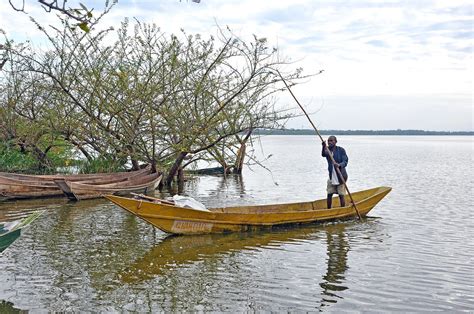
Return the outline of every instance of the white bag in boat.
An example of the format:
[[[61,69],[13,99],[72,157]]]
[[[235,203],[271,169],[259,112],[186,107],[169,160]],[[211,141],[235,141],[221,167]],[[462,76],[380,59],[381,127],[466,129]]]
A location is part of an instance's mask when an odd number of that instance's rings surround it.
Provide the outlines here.
[[[178,195],[173,195],[173,200],[176,206],[182,207],[186,207],[198,210],[205,211],[209,211],[205,206],[205,205],[194,199],[190,197]]]

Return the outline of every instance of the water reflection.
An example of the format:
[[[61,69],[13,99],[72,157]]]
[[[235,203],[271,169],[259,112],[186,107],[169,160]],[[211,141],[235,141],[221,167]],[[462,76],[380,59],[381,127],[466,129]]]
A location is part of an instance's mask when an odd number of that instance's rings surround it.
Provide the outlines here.
[[[371,232],[379,233],[371,224],[344,223],[294,226],[259,232],[176,237],[168,236],[133,216],[102,200],[90,200],[53,206],[48,214],[43,216],[41,224],[32,226],[31,235],[35,236],[25,238],[9,255],[12,262],[3,266],[7,271],[0,276],[8,284],[0,290],[5,295],[21,286],[19,295],[26,296],[31,291],[40,291],[38,299],[17,298],[15,305],[25,309],[46,309],[62,311],[67,309],[112,311],[124,308],[133,311],[208,311],[216,310],[229,311],[243,308],[262,309],[302,309],[310,311],[336,304],[346,296],[342,293],[348,289],[345,277],[351,243],[360,246],[369,241],[365,238]],[[220,177],[206,183],[213,189],[204,190],[209,200],[238,202],[242,194],[245,198],[243,183],[239,176],[229,176],[225,181]],[[363,226],[367,227],[355,237],[349,233]],[[34,257],[25,259],[25,252]],[[247,197],[243,202],[253,201]]]
[[[164,198],[178,194],[190,196],[197,199],[208,207],[213,207],[255,204],[251,196],[246,194],[243,175],[239,174],[227,174],[226,176],[219,174],[217,175],[208,175],[192,176],[185,182],[183,186],[176,184],[168,187],[164,187],[161,191],[156,191],[155,195],[160,198]]]
[[[129,266],[116,275],[117,280],[126,284],[136,285],[157,278],[173,277],[178,269],[190,267],[194,264],[201,263],[214,267],[219,260],[244,252],[253,252],[257,255],[265,249],[284,250],[289,245],[298,245],[314,241],[325,242],[327,259],[324,263],[328,266],[319,285],[322,289],[320,306],[324,307],[335,303],[342,298],[341,292],[349,288],[344,285],[347,266],[348,253],[350,249],[349,244],[345,230],[347,226],[343,223],[322,225],[312,225],[290,228],[277,228],[271,231],[266,231],[251,233],[216,234],[187,236],[168,236]],[[210,279],[205,276],[190,277],[194,282],[188,282],[186,286],[199,287],[207,287],[206,281]],[[236,271],[243,266],[233,265],[237,268],[229,271]],[[205,294],[206,290],[200,293]],[[228,274],[232,276],[236,274]]]
[[[87,201],[71,204],[59,199],[0,203],[0,220],[12,220],[26,216],[31,210],[50,209],[0,256],[0,299],[11,303],[5,305],[0,302],[0,312],[11,312],[11,307],[38,312],[312,312],[320,310],[339,312],[470,312],[474,306],[472,284],[474,277],[472,238],[472,203],[471,198],[451,198],[456,194],[469,195],[472,184],[472,168],[452,167],[453,162],[469,160],[472,155],[472,138],[436,137],[348,137],[343,140],[351,147],[352,191],[384,184],[394,187],[394,193],[371,213],[382,218],[331,225],[297,227],[261,233],[171,238],[142,221],[106,202]],[[268,149],[275,157],[266,164],[282,184],[276,186],[267,171],[256,169],[244,173],[245,187],[238,176],[219,177],[201,176],[185,184],[184,193],[205,203],[208,207],[302,201],[325,197],[325,161],[314,155],[318,150],[314,137],[266,137]],[[418,178],[435,183],[427,190]],[[423,160],[423,166],[418,165],[414,160]]]
[[[325,229],[326,233],[327,249],[327,270],[320,285],[323,289],[322,296],[323,294],[322,307],[336,302],[339,297],[338,292],[348,289],[347,287],[343,285],[345,278],[344,274],[348,268],[347,257],[349,250],[349,245],[346,234],[344,233],[343,225],[339,224]]]
[[[57,286],[67,285],[74,286],[85,280],[89,281],[90,287],[84,287],[107,291],[113,288],[114,283],[109,280],[116,266],[124,262],[130,262],[143,243],[143,234],[150,230],[140,225],[140,220],[135,217],[116,210],[107,201],[91,200],[68,204],[49,217],[49,221],[45,222],[50,228],[49,232],[41,234],[41,240],[44,245],[45,264],[55,273],[59,273]]]
[[[0,222],[5,222],[19,219],[27,217],[31,213],[35,211],[51,209],[58,208],[67,204],[67,200],[56,198],[51,199],[36,199],[28,200],[8,201],[4,201],[0,202]]]

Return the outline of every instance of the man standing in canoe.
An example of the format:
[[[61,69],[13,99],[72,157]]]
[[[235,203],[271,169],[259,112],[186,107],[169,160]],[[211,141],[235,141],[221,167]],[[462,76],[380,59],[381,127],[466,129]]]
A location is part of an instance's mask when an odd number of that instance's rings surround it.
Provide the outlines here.
[[[342,178],[340,178],[338,173],[334,167],[330,157],[326,148],[326,143],[324,140],[322,143],[322,156],[326,158],[328,163],[329,179],[327,182],[327,209],[331,208],[332,204],[332,200],[333,194],[338,194],[340,201],[341,206],[344,207],[345,205],[345,201],[344,196],[346,193]],[[335,165],[340,171],[345,181],[347,181],[348,175],[347,177],[346,167],[348,163],[348,157],[343,147],[337,146],[336,147],[337,139],[335,136],[330,136],[327,141],[328,141],[328,146],[329,152],[333,157],[335,161]]]

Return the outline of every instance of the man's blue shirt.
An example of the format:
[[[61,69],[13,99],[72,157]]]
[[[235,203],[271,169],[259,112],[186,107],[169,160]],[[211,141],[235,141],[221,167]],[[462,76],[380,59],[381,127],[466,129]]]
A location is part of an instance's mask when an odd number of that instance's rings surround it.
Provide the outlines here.
[[[344,178],[344,180],[347,180],[348,175],[347,174],[346,169],[345,169],[348,163],[348,157],[346,153],[345,149],[339,146],[336,146],[334,151],[332,151],[334,160],[340,165],[340,170]],[[323,148],[322,152],[322,156],[326,158],[328,163],[329,178],[332,179],[332,174],[333,166],[332,162],[330,158],[327,154],[325,149]]]

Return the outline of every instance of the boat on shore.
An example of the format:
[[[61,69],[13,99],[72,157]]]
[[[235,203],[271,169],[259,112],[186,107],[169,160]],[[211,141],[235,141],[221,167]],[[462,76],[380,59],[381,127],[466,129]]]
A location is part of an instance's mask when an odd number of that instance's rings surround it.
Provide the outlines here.
[[[97,182],[118,179],[123,179],[129,177],[132,173],[135,174],[147,173],[151,170],[151,166],[147,164],[147,166],[139,170],[133,171],[129,171],[106,173],[75,174],[66,174],[44,175],[23,174],[3,172],[0,172],[0,178],[7,178],[16,180],[27,181],[31,181],[37,183],[42,182],[46,182],[53,183],[54,180],[65,179],[70,181],[79,182],[77,181],[95,182],[97,179]]]
[[[105,173],[66,175],[29,175],[0,172],[0,200],[37,198],[54,197],[60,197],[64,196],[63,192],[54,181],[57,180],[66,180],[72,182],[80,182],[93,185],[104,184],[110,184],[128,180],[137,176],[149,174],[152,167],[148,166],[143,169],[127,172]]]
[[[61,190],[55,185],[54,181],[49,182],[47,181],[43,181],[21,180],[9,177],[0,176],[0,200],[20,199],[31,198],[54,197],[62,196]]]
[[[117,205],[146,221],[165,232],[175,234],[197,234],[214,233],[243,232],[263,228],[270,228],[277,225],[311,223],[342,219],[350,219],[358,216],[352,204],[340,207],[338,196],[333,198],[333,208],[327,209],[326,199],[306,202],[282,204],[242,206],[219,208],[212,208],[204,210],[176,206],[171,202],[145,196],[138,198],[129,198],[111,195],[104,196]],[[369,211],[391,191],[391,187],[379,187],[351,193],[361,217],[366,216]]]
[[[54,181],[64,194],[67,197],[72,200],[80,200],[98,198],[102,197],[105,194],[116,194],[123,195],[135,192],[136,193],[144,193],[155,190],[158,186],[162,178],[162,174],[155,172],[131,177],[126,180],[118,182],[103,184],[90,184],[86,182],[76,182],[63,179],[54,180]]]

